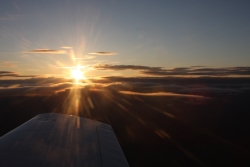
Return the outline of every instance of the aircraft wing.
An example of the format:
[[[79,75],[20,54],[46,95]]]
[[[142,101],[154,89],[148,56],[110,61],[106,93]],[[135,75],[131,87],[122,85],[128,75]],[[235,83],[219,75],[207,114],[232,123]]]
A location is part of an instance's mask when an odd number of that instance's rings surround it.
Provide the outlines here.
[[[47,113],[38,115],[0,138],[0,166],[30,166],[34,167],[63,166],[70,167],[68,166],[101,167],[127,167],[129,166],[121,148],[118,142],[111,126],[106,124],[75,116],[52,113]]]

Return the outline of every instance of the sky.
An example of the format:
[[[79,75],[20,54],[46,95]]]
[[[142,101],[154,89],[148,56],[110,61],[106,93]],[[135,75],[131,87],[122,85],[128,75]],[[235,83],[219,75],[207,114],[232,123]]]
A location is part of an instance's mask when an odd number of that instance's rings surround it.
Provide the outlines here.
[[[72,77],[71,72],[77,65],[87,78],[110,76],[135,77],[140,76],[198,76],[202,75],[217,76],[238,75],[243,76],[250,75],[250,18],[250,2],[246,0],[232,1],[234,0],[209,1],[191,0],[187,1],[157,0],[145,0],[141,1],[123,0],[37,0],[30,1],[25,0],[14,1],[1,1],[0,10],[0,79],[10,78],[49,77]]]

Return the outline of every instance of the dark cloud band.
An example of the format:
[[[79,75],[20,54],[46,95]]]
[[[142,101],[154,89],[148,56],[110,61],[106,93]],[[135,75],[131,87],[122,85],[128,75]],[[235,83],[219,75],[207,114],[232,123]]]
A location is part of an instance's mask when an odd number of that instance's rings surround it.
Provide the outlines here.
[[[110,55],[114,55],[118,53],[115,52],[93,52],[88,54],[101,55],[105,55],[109,56]]]
[[[111,65],[106,64],[102,65],[98,65],[94,67],[97,69],[102,70],[160,70],[163,68],[159,67],[150,67],[146,66],[134,65]]]
[[[20,75],[14,72],[8,71],[0,71],[0,77],[35,77],[35,75]]]
[[[165,69],[161,67],[154,67],[135,65],[114,65],[102,64],[104,65],[99,65],[95,66],[96,69],[101,70],[137,70],[139,71],[143,74],[154,76],[228,76],[233,75],[238,76],[236,75],[243,76],[250,76],[250,67],[234,67],[216,68],[196,67],[184,67],[168,69]]]
[[[46,54],[67,54],[67,51],[65,50],[59,50],[45,49],[37,49],[33,50],[27,52],[29,53],[33,53]]]

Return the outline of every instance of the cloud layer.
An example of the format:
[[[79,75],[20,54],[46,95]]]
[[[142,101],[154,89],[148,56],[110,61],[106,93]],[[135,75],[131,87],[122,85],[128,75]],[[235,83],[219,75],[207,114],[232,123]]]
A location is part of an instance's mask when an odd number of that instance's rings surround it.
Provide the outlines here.
[[[35,77],[35,75],[20,75],[14,72],[8,71],[0,71],[0,78],[3,77]]]
[[[189,95],[181,94],[166,92],[161,92],[147,93],[143,93],[128,91],[119,91],[119,93],[130,95],[134,95],[145,96],[173,96],[182,97],[186,97],[201,98],[205,98],[204,96],[194,95]]]
[[[108,56],[118,54],[116,52],[112,52],[108,51],[109,52],[93,52],[88,54],[101,55],[107,55]]]
[[[36,49],[28,51],[28,53],[32,53],[47,54],[67,54],[67,51],[65,50],[59,50],[45,49]]]
[[[157,67],[150,67],[146,66],[134,65],[114,65],[102,64],[104,65],[99,65],[95,66],[96,69],[103,70],[141,70],[148,71],[150,70],[155,71],[160,70],[163,68]]]
[[[235,67],[215,68],[209,68],[200,66],[186,67],[175,68],[169,69],[165,69],[161,67],[139,66],[141,65],[114,65],[102,64],[104,65],[99,65],[95,66],[96,69],[101,70],[137,70],[141,72],[141,74],[144,74],[154,76],[226,76],[235,75],[246,76],[250,76],[250,67]]]
[[[80,88],[87,89],[95,91],[97,90],[111,92],[115,93],[116,92],[131,96],[164,96],[187,97],[194,98],[222,96],[231,96],[242,95],[250,92],[250,78],[186,78],[164,77],[137,77],[133,78],[113,77],[105,77],[107,78],[93,79],[89,79],[88,83],[83,83],[77,87]],[[70,79],[58,78],[51,77],[49,78],[42,78],[18,79],[4,80],[4,77],[8,76],[15,77],[25,77],[9,71],[0,71],[0,77],[2,77],[0,84],[0,93],[2,96],[9,95],[19,95],[23,94],[38,95],[52,94],[74,88],[74,81]]]

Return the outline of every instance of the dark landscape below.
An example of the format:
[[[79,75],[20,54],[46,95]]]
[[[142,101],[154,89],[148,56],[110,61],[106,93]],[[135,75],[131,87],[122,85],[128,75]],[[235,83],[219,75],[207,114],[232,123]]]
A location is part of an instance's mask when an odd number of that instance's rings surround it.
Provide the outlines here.
[[[91,88],[90,87],[73,89],[69,89],[53,94],[19,94],[13,95],[6,93],[1,93],[0,100],[0,136],[1,136],[27,121],[36,115],[42,113],[52,112],[76,115],[109,124],[112,126],[125,155],[131,167],[140,166],[246,166],[250,165],[249,158],[250,142],[250,115],[249,111],[250,107],[250,91],[246,89],[239,94],[235,93],[220,94],[198,93],[194,91],[192,95],[202,95],[202,98],[189,96],[182,96],[172,95],[166,96],[160,95],[156,96],[152,96],[137,94],[127,94],[120,92],[116,86],[108,86],[103,89]],[[156,92],[167,91],[164,89],[158,91],[159,87],[156,87]],[[146,88],[143,92],[148,92]],[[192,93],[182,93],[185,95]]]

